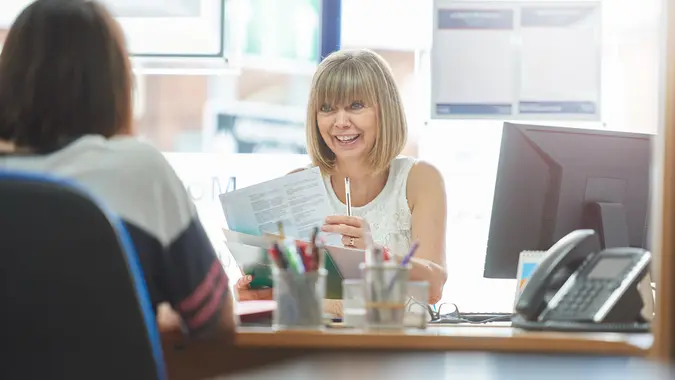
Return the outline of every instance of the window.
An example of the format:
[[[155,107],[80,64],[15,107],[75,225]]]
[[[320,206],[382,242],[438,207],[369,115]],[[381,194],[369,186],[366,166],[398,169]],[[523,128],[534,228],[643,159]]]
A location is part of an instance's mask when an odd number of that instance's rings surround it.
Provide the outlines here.
[[[130,54],[137,57],[201,57],[222,58],[224,54],[224,0],[146,0],[142,1],[126,0],[107,0],[106,2],[117,17],[126,35]]]

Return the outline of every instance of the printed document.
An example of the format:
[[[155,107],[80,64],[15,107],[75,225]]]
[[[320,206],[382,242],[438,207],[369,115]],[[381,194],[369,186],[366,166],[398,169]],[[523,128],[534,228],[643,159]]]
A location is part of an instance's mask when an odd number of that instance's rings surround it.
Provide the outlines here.
[[[247,234],[261,236],[265,233],[278,234],[278,222],[282,222],[285,236],[306,240],[310,238],[314,227],[319,227],[323,224],[326,217],[332,214],[332,210],[319,168],[315,167],[231,192],[219,195],[229,230]]]

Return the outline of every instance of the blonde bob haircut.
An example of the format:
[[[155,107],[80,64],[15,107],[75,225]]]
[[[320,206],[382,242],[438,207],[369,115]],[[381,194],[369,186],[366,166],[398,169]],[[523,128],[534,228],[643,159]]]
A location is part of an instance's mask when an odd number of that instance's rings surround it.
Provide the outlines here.
[[[313,165],[318,166],[324,174],[334,172],[336,157],[323,139],[318,128],[317,115],[323,105],[328,105],[334,108],[346,106],[356,101],[363,102],[366,107],[376,107],[377,123],[377,133],[374,145],[368,156],[368,164],[375,174],[387,170],[392,160],[401,154],[407,140],[407,123],[399,92],[389,65],[381,56],[372,51],[364,50],[345,50],[332,53],[320,63],[313,77],[307,110],[306,134],[307,142],[307,150]]]

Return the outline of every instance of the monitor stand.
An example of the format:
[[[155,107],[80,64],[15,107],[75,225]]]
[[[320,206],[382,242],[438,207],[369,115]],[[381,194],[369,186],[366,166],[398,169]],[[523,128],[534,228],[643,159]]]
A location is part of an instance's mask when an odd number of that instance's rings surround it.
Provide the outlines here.
[[[591,202],[584,205],[583,216],[583,227],[595,230],[598,235],[600,243],[602,249],[618,247],[630,247],[629,236],[626,214],[624,205],[620,203],[598,202]]]

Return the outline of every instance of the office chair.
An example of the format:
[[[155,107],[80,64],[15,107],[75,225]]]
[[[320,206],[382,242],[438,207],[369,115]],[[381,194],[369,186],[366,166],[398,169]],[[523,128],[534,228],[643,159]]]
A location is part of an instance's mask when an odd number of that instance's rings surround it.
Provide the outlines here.
[[[79,187],[67,181],[40,175],[0,171],[0,379],[166,379],[165,369],[155,316],[151,306],[144,280],[132,243],[119,218],[109,212]]]

